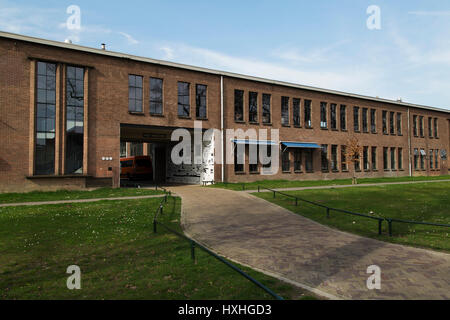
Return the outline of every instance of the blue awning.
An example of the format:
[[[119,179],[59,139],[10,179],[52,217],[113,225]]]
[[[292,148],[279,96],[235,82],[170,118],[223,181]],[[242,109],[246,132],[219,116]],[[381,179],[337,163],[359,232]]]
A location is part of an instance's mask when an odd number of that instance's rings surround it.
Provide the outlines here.
[[[314,143],[293,142],[292,142],[281,142],[282,145],[288,148],[310,148],[319,149],[321,148],[318,144]]]
[[[277,145],[277,143],[273,141],[261,140],[255,140],[235,139],[231,141],[237,144],[255,145]]]

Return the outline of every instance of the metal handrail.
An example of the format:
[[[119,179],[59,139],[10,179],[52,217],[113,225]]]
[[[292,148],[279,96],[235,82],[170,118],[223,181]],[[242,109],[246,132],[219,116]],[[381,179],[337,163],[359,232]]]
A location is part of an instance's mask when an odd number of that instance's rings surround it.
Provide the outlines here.
[[[284,300],[283,298],[267,287],[234,265],[223,258],[202,245],[183,234],[167,226],[161,222],[157,219],[159,214],[163,214],[163,204],[164,199],[163,199],[157,209],[153,221],[153,230],[156,234],[158,224],[164,228],[168,231],[173,233],[179,237],[186,240],[190,242],[191,252],[191,257],[194,262],[195,260],[195,246],[201,249],[229,267],[240,274],[260,288],[273,297],[278,300]],[[165,202],[167,202],[167,196],[166,198]]]

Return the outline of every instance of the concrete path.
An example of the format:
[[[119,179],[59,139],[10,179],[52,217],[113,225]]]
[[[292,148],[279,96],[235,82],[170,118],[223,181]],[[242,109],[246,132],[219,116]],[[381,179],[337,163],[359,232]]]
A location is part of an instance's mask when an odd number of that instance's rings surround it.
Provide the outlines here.
[[[443,253],[392,244],[341,232],[319,224],[266,201],[246,193],[214,188],[203,188],[198,186],[170,187],[169,189],[182,197],[182,223],[186,234],[224,256],[234,261],[287,281],[329,298],[340,299],[450,299],[450,255]],[[367,290],[366,283],[368,276],[367,267],[375,264],[381,268],[381,290]]]
[[[439,180],[417,181],[411,181],[397,182],[375,183],[370,183],[351,185],[333,185],[317,186],[301,187],[279,188],[271,188],[272,190],[281,191],[295,191],[313,189],[328,189],[339,188],[362,187],[376,186],[391,185],[403,185],[408,184],[429,183],[446,182],[450,182],[449,178],[443,180]],[[243,192],[252,193],[256,192],[259,190],[255,189],[256,190],[246,190]],[[261,188],[261,191],[268,191],[266,190]]]
[[[4,204],[0,204],[0,207],[27,206],[45,205],[54,204],[78,203],[96,202],[98,201],[111,200],[128,200],[143,199],[163,197],[166,196],[163,194],[157,194],[159,195],[137,196],[122,197],[104,198],[81,199],[63,200],[49,201],[33,202],[11,203]]]

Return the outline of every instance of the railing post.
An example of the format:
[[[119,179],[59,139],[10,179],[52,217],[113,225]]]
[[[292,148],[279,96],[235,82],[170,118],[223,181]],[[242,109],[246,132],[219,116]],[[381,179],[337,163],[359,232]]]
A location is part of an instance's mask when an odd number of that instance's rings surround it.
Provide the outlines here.
[[[157,233],[157,223],[155,218],[153,221],[153,232],[156,233]]]
[[[276,191],[273,191],[273,198],[276,198]]]
[[[163,214],[163,206],[161,203],[160,208],[160,212],[162,216]]]
[[[388,222],[389,236],[392,237],[392,221],[391,219],[387,219]]]
[[[157,191],[158,190],[158,186],[156,184],[155,186],[155,190]]]
[[[295,197],[295,206],[298,206],[298,199],[299,198]]]
[[[328,207],[327,206],[326,211],[327,218],[330,218],[330,208]]]
[[[191,252],[191,257],[194,263],[195,263],[195,245],[194,241],[190,240]]]
[[[381,235],[382,233],[382,221],[384,220],[379,219],[378,222],[378,235]]]

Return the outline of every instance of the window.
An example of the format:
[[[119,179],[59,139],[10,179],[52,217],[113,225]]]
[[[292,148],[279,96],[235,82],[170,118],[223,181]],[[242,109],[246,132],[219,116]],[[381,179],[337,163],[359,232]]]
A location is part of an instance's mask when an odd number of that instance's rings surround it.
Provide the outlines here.
[[[256,146],[256,156],[254,160],[251,158],[253,157],[249,157],[249,172],[252,173],[258,173],[258,146]],[[251,163],[252,159],[254,161],[256,160],[256,163]],[[249,148],[249,154],[250,152],[251,148],[250,150]],[[270,146],[269,147],[270,149]]]
[[[360,130],[359,113],[359,107],[357,107],[355,106],[353,110],[354,110],[354,130],[355,132],[359,132]]]
[[[50,175],[55,173],[55,127],[56,105],[56,65],[51,63],[37,62],[36,92],[37,92],[35,119],[35,132],[36,136],[35,147],[35,175]]]
[[[238,149],[237,144],[234,144],[234,169],[235,173],[243,173],[244,171],[244,162],[245,152],[238,152]]]
[[[130,142],[130,156],[142,156],[143,154],[143,143],[136,142],[132,142],[131,144]]]
[[[434,136],[435,138],[439,138],[438,131],[438,118],[434,118]]]
[[[321,119],[320,126],[322,129],[326,129],[328,127],[327,120],[327,103],[325,102],[321,102],[320,105],[320,115]]]
[[[178,82],[178,116],[183,117],[190,117],[190,84],[185,82]]]
[[[342,131],[343,131],[347,130],[346,115],[346,105],[340,105],[340,127]]]
[[[338,145],[332,145],[331,148],[331,167],[332,171],[338,171],[337,151],[337,146]]]
[[[162,115],[163,113],[163,80],[158,78],[150,78],[150,114],[157,115]]]
[[[331,104],[330,107],[330,116],[331,128],[332,130],[336,130],[337,128],[337,105],[335,104]]]
[[[439,150],[437,149],[435,149],[435,168],[436,170],[439,169]]]
[[[244,91],[242,90],[235,90],[234,93],[234,115],[235,121],[244,121],[244,112],[243,114],[244,106]]]
[[[425,150],[421,149],[420,150],[420,166],[421,170],[425,170],[425,158],[426,154]]]
[[[257,123],[258,121],[258,107],[257,100],[258,94],[255,92],[249,92],[249,122],[253,123]]]
[[[395,112],[394,114],[394,112],[390,112],[389,122],[390,134],[393,135],[395,134],[394,119]]]
[[[297,148],[294,151],[294,171],[296,172],[300,172],[302,169],[302,154],[301,149]]]
[[[364,133],[368,133],[368,110],[367,108],[363,108],[362,111],[362,123],[363,131]]]
[[[355,157],[354,168],[355,171],[357,172],[361,171],[360,160],[360,156],[358,153]]]
[[[305,121],[305,127],[310,128],[312,127],[311,114],[311,100],[305,100],[304,103]]]
[[[430,117],[428,117],[428,129],[429,137],[432,138],[433,138],[433,133],[432,120],[434,120]]]
[[[419,152],[417,148],[415,148],[414,151],[414,170],[418,170],[418,166]]]
[[[311,149],[306,149],[305,152],[305,168],[307,172],[313,172],[313,154]]]
[[[417,115],[414,115],[413,118],[413,132],[414,136],[416,136],[417,138],[418,134],[417,118]]]
[[[383,166],[384,170],[388,170],[389,169],[388,160],[388,149],[389,148],[385,147],[383,149]]]
[[[402,135],[402,115],[401,113],[397,113],[396,123],[397,127],[397,135]]]
[[[322,145],[321,146],[321,170],[323,171],[327,171],[329,170],[328,163],[328,145],[324,144]]]
[[[296,98],[294,98],[293,101],[293,122],[294,126],[298,127],[301,125],[300,118],[300,99]]]
[[[282,152],[282,171],[285,172],[290,172],[290,159],[289,152],[288,150],[284,150],[286,151]]]
[[[271,95],[269,94],[263,94],[262,97],[262,121],[264,124],[268,124],[271,123]]]
[[[127,143],[122,141],[120,143],[120,157],[122,158],[127,156]]]
[[[376,147],[372,147],[371,150],[371,160],[372,170],[377,170],[377,149]]]
[[[289,124],[289,97],[282,97],[281,100],[281,124],[285,126],[288,126]]]
[[[382,113],[382,122],[383,130],[383,134],[388,134],[387,125],[387,111],[383,110]]]
[[[205,85],[197,84],[196,87],[196,118],[201,119],[206,119],[207,117],[207,86]]]
[[[341,146],[341,170],[343,171],[347,171],[348,169],[346,158],[346,146]]]
[[[420,137],[424,137],[424,118],[425,117],[421,116],[419,118],[419,127]]]
[[[363,148],[363,167],[365,171],[369,171],[370,170],[369,165],[369,161],[368,148],[369,147],[365,146]]]
[[[370,112],[371,129],[371,133],[375,133],[374,134],[377,132],[376,129],[376,111],[375,109],[371,109]]]
[[[142,112],[142,102],[143,82],[143,77],[141,76],[133,75],[129,75],[129,111],[132,112]]]
[[[66,141],[65,164],[65,174],[83,174],[83,169],[84,123],[84,68],[67,66],[66,87]]]
[[[399,170],[403,170],[403,150],[402,148],[398,148],[398,154],[397,152],[398,162],[398,168]]]
[[[435,150],[431,149],[429,151],[429,167],[432,171],[434,169],[433,167],[434,163],[433,154],[434,156],[434,151]]]
[[[391,163],[391,170],[396,170],[395,155],[395,147],[391,147],[390,149]]]

